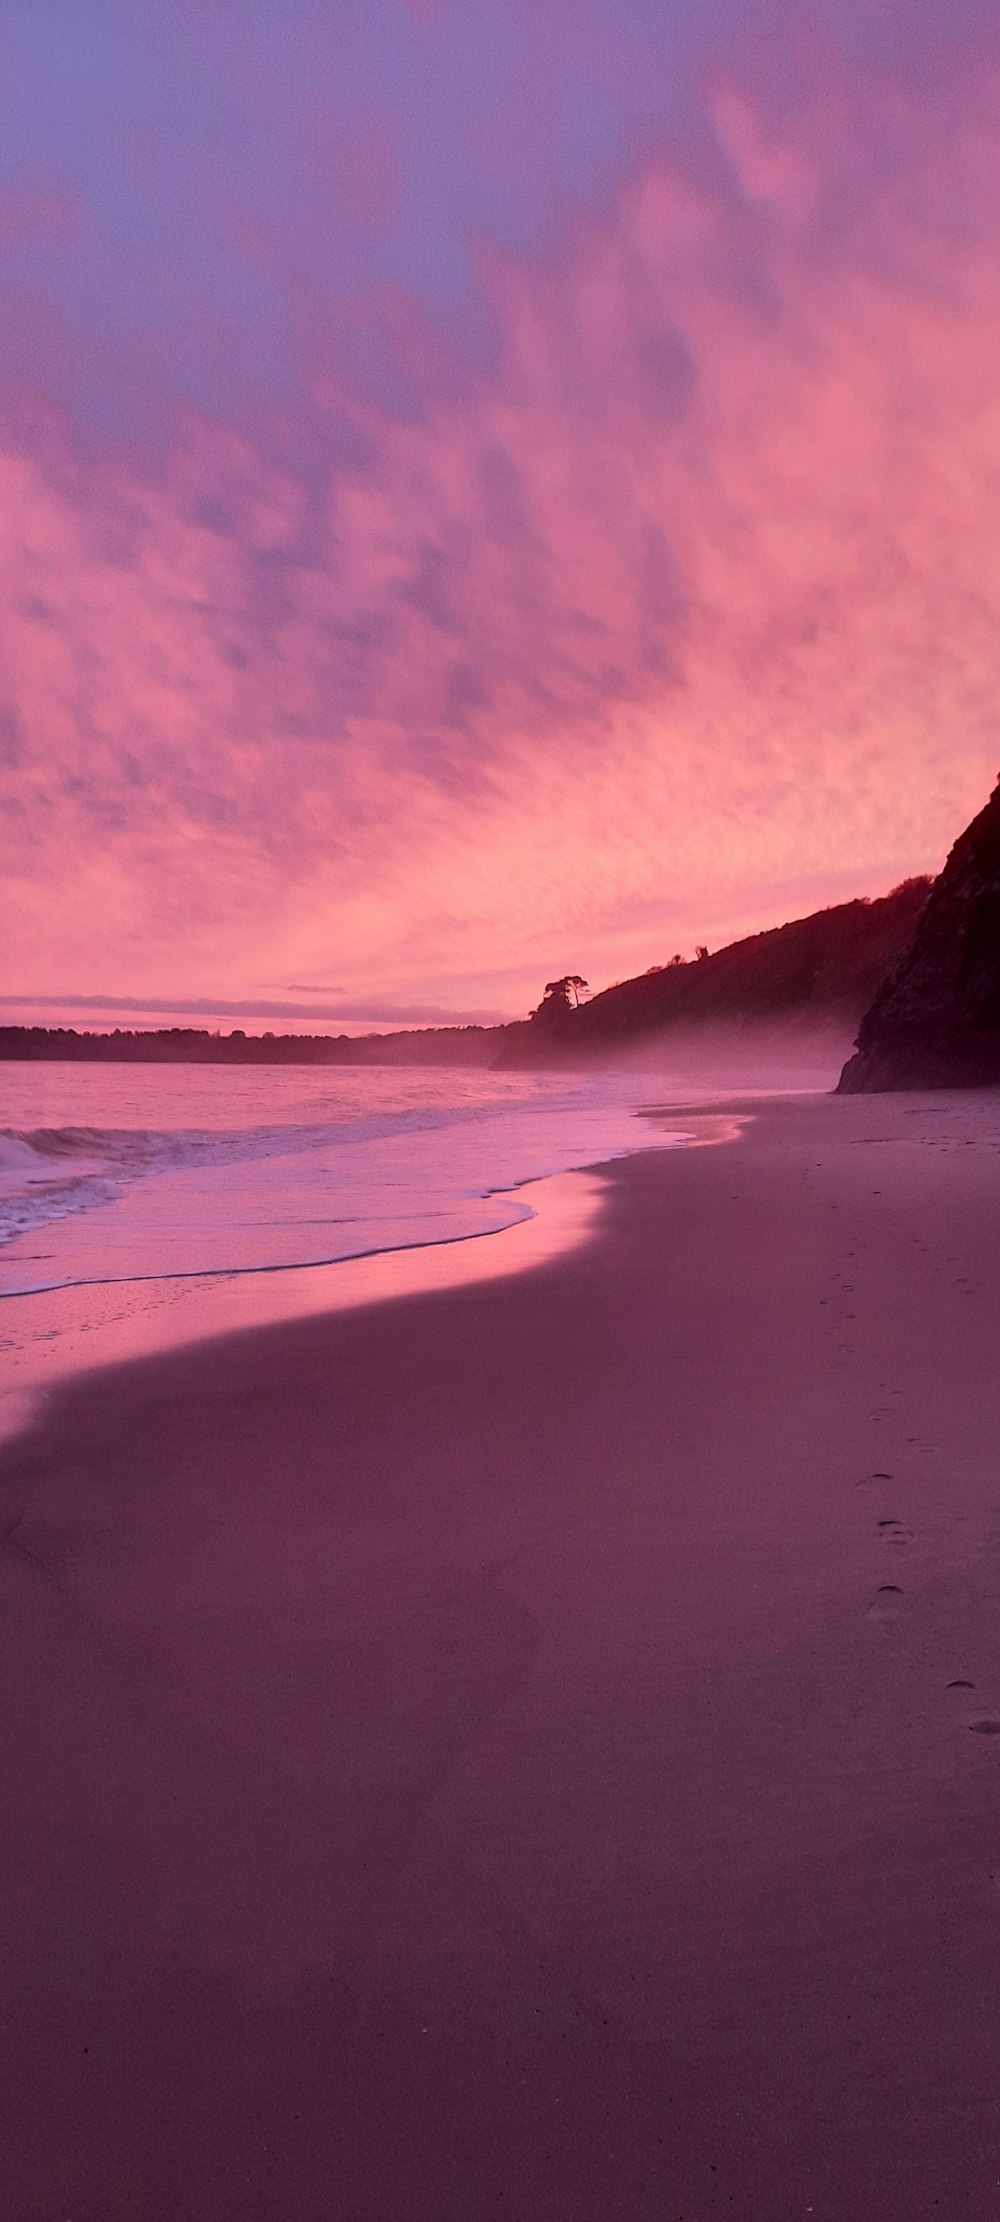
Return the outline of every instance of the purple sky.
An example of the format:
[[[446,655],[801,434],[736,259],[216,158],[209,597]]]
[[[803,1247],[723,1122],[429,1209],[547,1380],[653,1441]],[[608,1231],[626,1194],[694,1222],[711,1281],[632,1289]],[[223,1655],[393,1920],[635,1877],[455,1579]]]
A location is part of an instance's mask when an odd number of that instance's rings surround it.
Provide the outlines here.
[[[0,100],[0,787],[6,819],[6,992],[422,1012],[523,1010],[554,970],[580,970],[595,983],[933,866],[995,777],[998,646],[1000,19],[984,6],[566,5],[487,0],[150,7],[36,1],[4,8]]]

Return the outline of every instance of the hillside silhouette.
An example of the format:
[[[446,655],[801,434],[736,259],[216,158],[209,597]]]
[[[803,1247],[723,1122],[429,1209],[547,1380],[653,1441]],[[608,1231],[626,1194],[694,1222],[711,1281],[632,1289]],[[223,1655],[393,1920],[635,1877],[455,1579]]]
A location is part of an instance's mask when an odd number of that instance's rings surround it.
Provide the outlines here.
[[[574,1008],[567,999],[549,993],[528,1024],[512,1033],[496,1063],[508,1070],[527,1065],[602,1062],[673,1035],[705,1033],[708,1029],[746,1030],[756,1026],[854,1029],[884,975],[908,945],[933,885],[926,876],[909,879],[883,898],[854,900],[750,937],[688,962],[674,961],[615,985]]]

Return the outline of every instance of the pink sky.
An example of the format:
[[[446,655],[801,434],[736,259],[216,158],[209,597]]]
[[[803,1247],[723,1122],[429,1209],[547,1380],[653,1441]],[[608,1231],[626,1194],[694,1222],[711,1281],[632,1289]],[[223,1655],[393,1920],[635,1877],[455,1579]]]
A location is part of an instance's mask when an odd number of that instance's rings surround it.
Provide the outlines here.
[[[555,215],[534,242],[469,227],[467,296],[446,310],[382,271],[363,294],[318,279],[239,199],[208,137],[197,186],[248,284],[266,281],[292,384],[243,396],[163,390],[136,323],[125,349],[130,396],[149,388],[149,416],[107,423],[72,381],[91,356],[64,297],[46,298],[32,254],[70,270],[91,217],[52,159],[0,199],[0,308],[19,305],[21,357],[0,362],[0,791],[8,818],[3,981],[9,995],[306,1002],[358,1011],[521,1013],[555,972],[579,970],[595,985],[937,865],[1000,769],[1000,399],[1000,56],[976,50],[923,81],[816,46],[788,99],[725,47],[700,58],[693,124],[642,122],[589,191],[562,180]],[[413,148],[370,98],[365,116],[322,154],[345,224],[378,240],[400,217]],[[442,10],[411,9],[407,38],[446,41]],[[386,386],[366,320],[373,301],[391,378]]]

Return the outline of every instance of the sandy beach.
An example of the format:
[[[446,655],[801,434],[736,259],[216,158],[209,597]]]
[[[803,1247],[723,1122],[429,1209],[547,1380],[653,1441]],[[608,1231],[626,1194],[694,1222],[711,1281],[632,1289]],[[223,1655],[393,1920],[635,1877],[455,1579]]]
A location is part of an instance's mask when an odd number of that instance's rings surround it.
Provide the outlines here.
[[[720,1147],[643,1153],[608,1168],[595,1229],[580,1246],[525,1271],[218,1339],[73,1383],[2,1456],[5,2203],[19,2222],[558,2222],[883,2221],[994,2217],[1000,2196],[996,2038],[1000,1959],[1000,1192],[998,1096],[775,1100]]]

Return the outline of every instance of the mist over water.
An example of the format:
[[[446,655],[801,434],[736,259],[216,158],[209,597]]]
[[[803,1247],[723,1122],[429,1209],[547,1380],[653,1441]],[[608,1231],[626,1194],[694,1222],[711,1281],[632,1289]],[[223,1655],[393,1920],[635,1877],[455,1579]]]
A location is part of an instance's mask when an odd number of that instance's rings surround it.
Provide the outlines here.
[[[856,1024],[847,1022],[807,1023],[797,1016],[788,1022],[750,1021],[675,1028],[641,1039],[616,1061],[615,1071],[623,1082],[626,1075],[649,1090],[657,1080],[664,1100],[671,1102],[733,1093],[774,1094],[831,1091],[852,1051]]]

